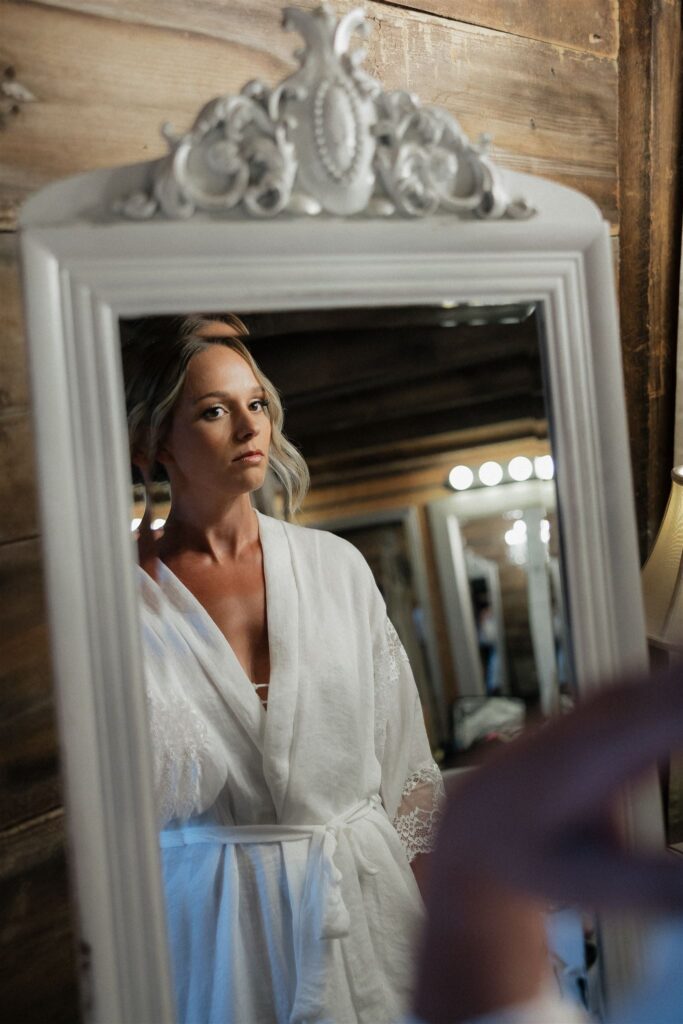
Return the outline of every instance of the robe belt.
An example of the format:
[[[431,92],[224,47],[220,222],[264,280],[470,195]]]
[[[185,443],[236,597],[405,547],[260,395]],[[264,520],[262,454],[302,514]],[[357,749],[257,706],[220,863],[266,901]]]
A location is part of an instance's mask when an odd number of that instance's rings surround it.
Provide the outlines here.
[[[323,939],[340,937],[349,933],[349,915],[341,894],[341,873],[334,862],[339,836],[343,830],[349,841],[359,873],[372,875],[377,873],[377,869],[365,856],[349,827],[382,806],[379,795],[374,795],[359,802],[349,809],[324,824],[300,825],[275,824],[269,825],[223,826],[210,824],[162,830],[160,834],[160,844],[163,849],[201,843],[235,845],[311,840],[303,898],[303,906],[310,904],[312,898],[321,898],[323,911],[319,937]]]
[[[375,875],[378,870],[363,853],[351,826],[382,807],[378,794],[361,801],[324,824],[300,825],[275,824],[271,825],[224,826],[210,824],[161,830],[159,843],[163,849],[200,843],[209,844],[234,845],[289,842],[310,839],[311,843],[307,861],[295,953],[297,969],[297,986],[290,1024],[319,1020],[324,998],[324,980],[325,958],[321,943],[325,940],[343,938],[349,934],[350,918],[341,890],[342,874],[333,860],[341,834],[346,838],[359,874]]]

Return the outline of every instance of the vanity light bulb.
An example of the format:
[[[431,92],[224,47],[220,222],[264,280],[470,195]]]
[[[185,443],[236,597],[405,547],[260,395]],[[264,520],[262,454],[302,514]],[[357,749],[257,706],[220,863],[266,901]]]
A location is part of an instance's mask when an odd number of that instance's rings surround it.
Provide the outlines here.
[[[533,465],[530,459],[523,456],[517,456],[510,461],[508,465],[508,475],[515,481],[521,482],[529,479],[533,472]]]
[[[462,465],[458,465],[451,470],[448,478],[450,486],[455,490],[464,490],[469,488],[474,481],[474,475],[472,471],[469,467]]]
[[[142,521],[142,517],[137,517],[132,519],[130,528],[131,532],[135,532],[139,527]]]
[[[158,530],[163,527],[165,523],[165,519],[161,518],[156,518],[158,519],[153,520],[151,524],[151,530]]]
[[[487,461],[479,469],[478,473],[480,481],[487,486],[494,486],[500,483],[503,477],[503,470],[499,463],[492,461]]]
[[[551,455],[547,455],[543,456],[537,457],[534,460],[534,468],[536,476],[542,480],[551,480],[554,476],[554,462]]]
[[[543,543],[548,544],[550,539],[550,522],[546,519],[542,519],[540,525],[540,538]]]
[[[525,544],[527,539],[527,523],[522,519],[517,519],[511,529],[504,534],[504,539],[506,544],[511,547],[517,545]]]

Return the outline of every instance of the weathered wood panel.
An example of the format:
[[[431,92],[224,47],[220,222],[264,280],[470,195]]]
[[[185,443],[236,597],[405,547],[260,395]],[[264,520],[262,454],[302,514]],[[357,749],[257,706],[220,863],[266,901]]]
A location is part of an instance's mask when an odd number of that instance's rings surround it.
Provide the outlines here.
[[[36,535],[37,530],[37,515],[33,434],[29,410],[26,358],[14,235],[0,233],[0,321],[2,336],[0,347],[0,544]]]
[[[1,161],[0,222],[12,226],[19,202],[39,186],[56,178],[91,168],[152,158],[164,151],[158,136],[159,124],[168,119],[184,129],[207,97],[238,89],[249,77],[274,82],[294,66],[291,55],[297,40],[277,29],[279,4],[272,0],[255,0],[241,20],[235,16],[245,3],[232,5],[231,13],[208,1],[182,16],[179,4],[86,4],[98,17],[53,6],[5,3],[0,65],[13,67],[18,80],[36,97],[6,123]],[[471,138],[486,130],[494,136],[494,154],[502,165],[546,175],[588,193],[602,208],[607,218],[616,222],[616,66],[612,60],[545,43],[375,3],[366,5],[375,27],[368,45],[368,70],[391,88],[410,88],[426,101],[441,104],[454,112]]]
[[[440,15],[447,18],[474,24],[520,36],[541,40],[603,56],[616,57],[618,46],[618,0],[574,0],[570,3],[559,3],[554,0],[479,0],[475,4],[470,0],[391,0],[395,5]]]
[[[29,415],[0,411],[0,478],[2,482],[0,489],[0,544],[19,539],[35,536],[38,531],[36,485],[34,457],[34,440],[32,426]]]
[[[27,412],[29,401],[22,310],[17,258],[18,257],[16,237],[13,233],[0,233],[0,328],[1,332],[0,355],[0,416],[4,411]]]
[[[3,910],[0,926],[0,959],[2,963],[2,1020],[19,1024],[73,1024],[81,1018],[76,983],[76,961],[64,848],[64,831],[61,811],[38,819],[23,827],[0,833],[0,904]]]
[[[572,4],[558,4],[557,0],[474,0],[392,0],[389,4],[381,1],[362,5],[372,14],[398,6],[413,12],[436,15],[447,19],[585,51],[601,56],[616,57],[618,46],[618,0],[572,0]],[[271,34],[285,4],[279,0],[193,0],[191,14],[193,31],[225,39],[251,37],[258,46]],[[189,29],[187,0],[42,0],[46,5],[130,21],[149,22],[180,30]],[[340,13],[358,6],[357,0],[335,0],[332,7]],[[319,0],[297,0],[296,6],[307,8],[319,7]]]
[[[409,35],[407,23],[401,31],[392,31],[384,20],[378,26],[379,45],[375,52],[379,58],[385,83],[390,88],[409,87],[426,101],[438,103],[453,111],[471,139],[484,130],[493,135],[493,156],[504,166],[545,176],[583,191],[598,203],[607,219],[616,222],[615,182],[616,160],[616,69],[613,61],[460,24],[457,30],[447,23],[416,22]],[[589,145],[577,144],[577,140],[589,140]]]
[[[681,1],[663,3],[622,0],[620,9],[621,31],[619,103],[620,117],[620,303],[625,381],[641,551],[644,558],[654,538],[669,491],[672,459],[678,283],[681,228],[681,207],[679,156],[681,141]]]
[[[36,540],[0,546],[0,593],[4,594],[0,606],[0,647],[2,651],[0,662],[0,830],[57,807],[61,801],[58,774],[58,753],[51,688],[50,662],[41,571],[41,549]]]

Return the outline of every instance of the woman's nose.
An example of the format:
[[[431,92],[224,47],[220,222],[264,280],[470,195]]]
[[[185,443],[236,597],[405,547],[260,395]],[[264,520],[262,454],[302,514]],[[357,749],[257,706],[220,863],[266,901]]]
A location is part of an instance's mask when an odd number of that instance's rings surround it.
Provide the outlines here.
[[[235,427],[235,433],[238,439],[243,440],[253,437],[257,432],[255,417],[249,410],[242,410],[239,415],[235,417],[234,423]]]

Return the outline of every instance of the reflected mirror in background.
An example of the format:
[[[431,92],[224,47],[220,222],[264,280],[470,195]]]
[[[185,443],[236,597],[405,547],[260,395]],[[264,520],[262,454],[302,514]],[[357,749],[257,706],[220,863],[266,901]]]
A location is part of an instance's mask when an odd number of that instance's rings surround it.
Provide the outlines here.
[[[455,750],[454,721],[466,699],[507,698],[515,722],[531,707],[550,713],[559,707],[561,689],[568,687],[570,659],[560,577],[560,550],[553,467],[543,383],[541,325],[534,305],[487,306],[444,303],[434,306],[237,312],[249,329],[248,348],[283,397],[286,434],[304,455],[311,473],[311,490],[296,521],[340,534],[361,550],[371,567],[416,676],[431,743],[439,758],[448,760]],[[270,478],[255,498],[261,511],[282,517],[283,504],[276,480]],[[166,483],[159,478],[154,487],[154,526],[161,530],[171,502]],[[144,491],[139,482],[134,488],[133,530],[143,514]]]
[[[557,520],[554,509],[541,490],[536,504],[472,518],[463,515],[460,521],[485,692],[490,695],[513,694],[533,702],[554,685],[561,694],[567,685],[567,663],[564,640],[563,615],[557,547]]]

